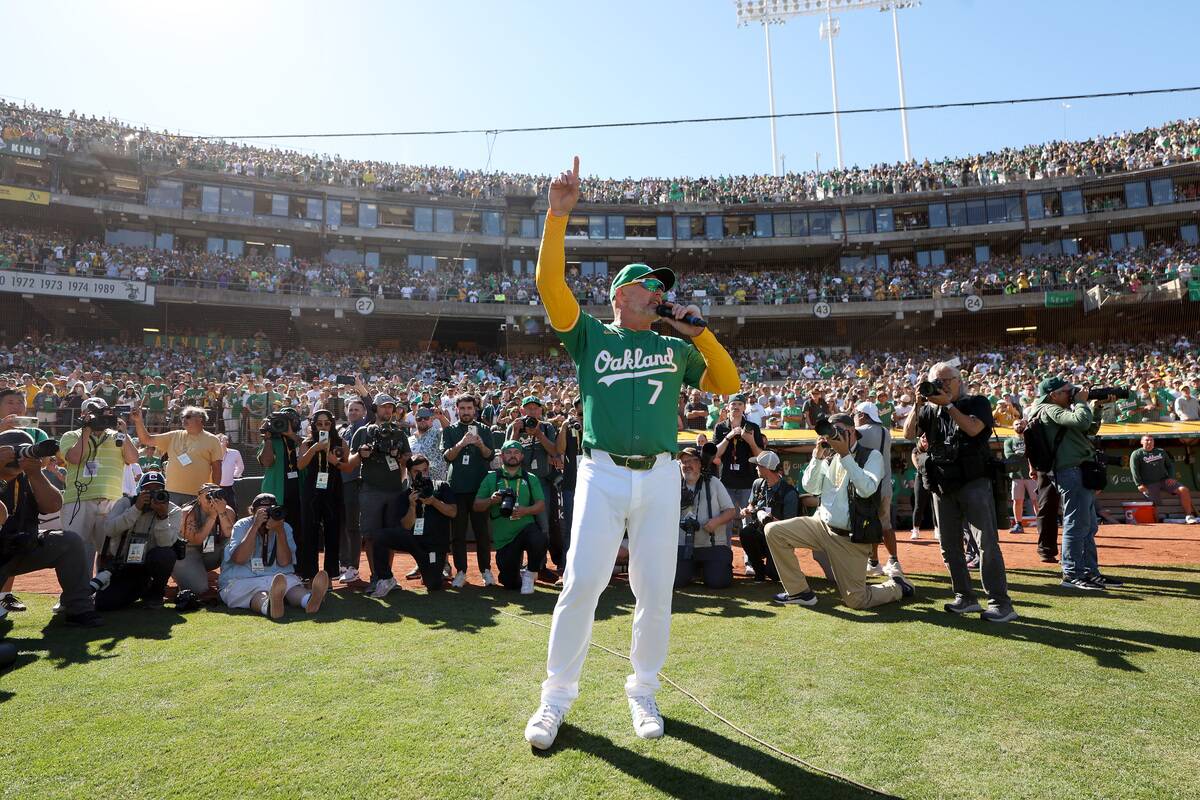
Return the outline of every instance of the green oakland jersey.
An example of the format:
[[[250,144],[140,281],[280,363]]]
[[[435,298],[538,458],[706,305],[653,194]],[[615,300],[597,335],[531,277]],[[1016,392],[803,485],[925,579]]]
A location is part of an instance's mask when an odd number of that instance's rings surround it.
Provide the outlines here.
[[[143,389],[143,396],[146,402],[146,408],[151,411],[163,411],[166,407],[166,398],[170,390],[165,384],[147,384]]]
[[[698,387],[706,367],[703,357],[690,342],[651,331],[635,331],[604,323],[585,313],[581,313],[570,331],[555,331],[577,367],[584,412],[584,446],[622,455],[653,455],[677,450],[677,401],[683,384]]]

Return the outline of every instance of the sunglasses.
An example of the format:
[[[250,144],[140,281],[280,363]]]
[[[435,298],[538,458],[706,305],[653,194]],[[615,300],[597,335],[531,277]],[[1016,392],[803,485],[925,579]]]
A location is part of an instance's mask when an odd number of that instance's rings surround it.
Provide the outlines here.
[[[667,290],[664,282],[656,278],[646,278],[632,282],[639,284],[648,291],[653,292],[664,292]]]

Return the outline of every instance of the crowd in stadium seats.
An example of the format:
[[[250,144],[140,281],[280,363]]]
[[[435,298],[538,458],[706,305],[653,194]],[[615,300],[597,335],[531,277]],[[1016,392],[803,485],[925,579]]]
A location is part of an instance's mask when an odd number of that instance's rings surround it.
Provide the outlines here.
[[[707,202],[729,204],[815,200],[849,195],[896,194],[1065,176],[1094,176],[1190,161],[1200,157],[1200,121],[1193,119],[1170,122],[1156,127],[1078,141],[1056,141],[964,157],[788,174],[683,178],[584,179],[582,194],[585,202],[659,204],[673,202]],[[480,198],[543,194],[550,176],[483,172],[447,167],[404,165],[256,147],[227,141],[181,137],[127,124],[117,120],[2,102],[0,106],[0,134],[4,139],[40,142],[64,154],[100,145],[146,161],[215,172],[322,185],[361,187],[409,193]]]
[[[460,267],[448,266],[422,273],[399,265],[351,266],[301,258],[280,261],[271,256],[235,257],[196,250],[170,251],[105,244],[67,230],[0,224],[0,267],[140,280],[159,285],[204,286],[242,291],[344,296],[371,295],[391,298],[469,302],[537,302],[538,296],[533,276],[466,272]],[[1200,262],[1200,248],[1179,242],[1114,253],[1092,252],[1077,256],[994,257],[978,265],[969,255],[942,265],[921,266],[907,259],[897,259],[884,268],[871,263],[814,270],[768,270],[756,272],[683,272],[675,296],[704,299],[715,304],[779,304],[892,300],[975,294],[1011,294],[1104,285],[1115,291],[1133,292],[1193,274],[1193,266]],[[575,269],[568,278],[578,298],[586,303],[607,303],[608,275],[579,275]]]

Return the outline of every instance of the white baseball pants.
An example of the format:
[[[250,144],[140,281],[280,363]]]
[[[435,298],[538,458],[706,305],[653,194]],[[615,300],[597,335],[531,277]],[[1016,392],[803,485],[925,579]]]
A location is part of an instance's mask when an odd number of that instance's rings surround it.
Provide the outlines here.
[[[667,454],[660,454],[652,469],[641,471],[616,466],[605,452],[593,450],[591,457],[580,457],[565,582],[553,615],[547,662],[547,677],[542,685],[541,701],[568,708],[579,694],[579,678],[588,650],[597,601],[610,579],[617,551],[627,530],[629,537],[629,580],[636,599],[630,652],[633,669],[624,686],[628,696],[652,695],[661,687],[657,677],[667,655],[673,585],[677,553],[681,479],[678,464]]]

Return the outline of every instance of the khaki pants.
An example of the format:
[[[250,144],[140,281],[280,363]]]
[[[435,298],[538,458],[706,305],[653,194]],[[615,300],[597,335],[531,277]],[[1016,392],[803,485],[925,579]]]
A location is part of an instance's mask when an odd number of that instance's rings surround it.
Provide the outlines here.
[[[96,556],[104,544],[103,524],[114,503],[111,499],[91,499],[64,504],[61,510],[61,525],[63,529],[72,531],[79,535],[83,542],[89,580],[94,573]],[[116,550],[115,542],[109,550]]]
[[[872,547],[868,544],[851,542],[847,536],[838,535],[822,521],[814,517],[798,517],[788,520],[768,523],[765,530],[766,538],[785,590],[789,594],[797,594],[809,590],[809,585],[800,567],[794,552],[795,548],[805,548],[825,555],[830,564],[836,585],[846,605],[855,609],[864,609],[899,600],[902,596],[901,587],[891,580],[875,585],[866,585],[866,563]]]

